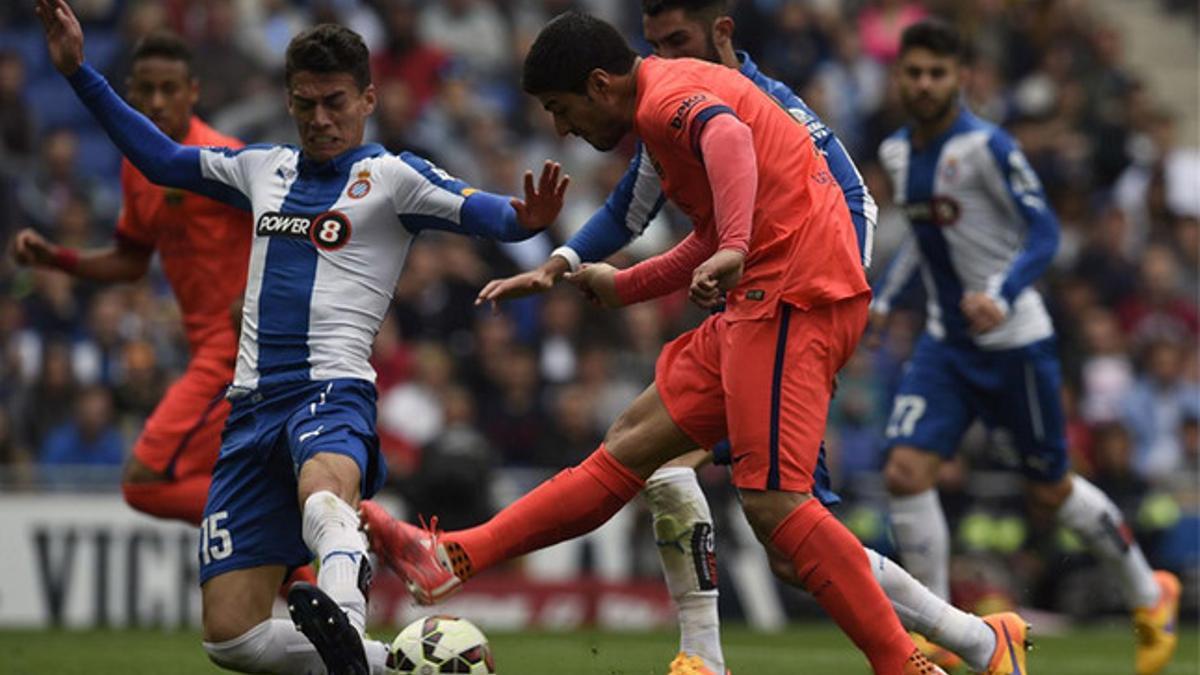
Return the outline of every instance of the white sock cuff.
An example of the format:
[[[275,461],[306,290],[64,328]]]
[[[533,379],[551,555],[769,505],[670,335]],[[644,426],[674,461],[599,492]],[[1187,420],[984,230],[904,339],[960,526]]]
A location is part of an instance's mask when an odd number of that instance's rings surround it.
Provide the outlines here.
[[[712,523],[712,515],[705,495],[699,484],[695,471],[688,467],[659,468],[647,481],[644,490],[644,494],[655,520],[667,514],[686,524],[701,522]]]
[[[1107,512],[1116,523],[1123,522],[1123,517],[1116,505],[1096,486],[1077,474],[1072,474],[1070,478],[1072,489],[1070,494],[1059,509],[1057,514],[1059,522],[1076,529],[1095,529],[1099,524],[1099,515]]]
[[[270,632],[272,628],[272,619],[267,619],[244,633],[232,639],[220,642],[202,641],[202,647],[213,662],[223,667],[236,669],[250,672],[250,668],[257,666],[259,660],[270,639]]]
[[[665,483],[671,483],[675,484],[684,483],[697,483],[695,470],[687,467],[660,467],[647,479],[646,484],[647,487],[658,484]]]
[[[889,504],[892,510],[910,511],[926,507],[932,505],[940,510],[940,498],[936,488],[931,488],[925,491],[911,495],[901,496],[889,496]]]

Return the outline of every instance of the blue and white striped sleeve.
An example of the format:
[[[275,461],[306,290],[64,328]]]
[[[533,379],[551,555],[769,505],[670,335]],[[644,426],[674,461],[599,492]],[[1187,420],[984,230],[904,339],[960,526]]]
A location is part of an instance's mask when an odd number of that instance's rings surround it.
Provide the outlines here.
[[[509,201],[513,198],[477,190],[446,172],[428,160],[411,153],[403,152],[398,157],[392,192],[397,214],[402,224],[414,234],[425,229],[441,230],[469,236],[476,236],[503,241],[520,241],[536,235],[536,231],[527,230],[518,223],[515,210]]]
[[[638,150],[622,178],[602,206],[555,254],[562,255],[575,270],[581,262],[593,262],[605,259],[620,250],[634,237],[641,234],[661,209],[666,199],[662,191],[661,181],[643,145],[639,141]]]
[[[920,255],[913,232],[909,228],[899,249],[885,270],[881,279],[877,282],[870,308],[873,313],[888,314],[895,302],[910,286],[919,269]]]
[[[248,197],[252,192],[251,186],[256,177],[261,180],[265,165],[269,157],[275,152],[296,152],[288,147],[266,144],[251,144],[238,149],[210,147],[200,148],[199,161],[202,176],[206,183],[219,185]]]
[[[995,196],[1001,199],[1011,200],[1027,225],[1027,233],[1021,250],[1003,277],[997,277],[988,292],[1010,306],[1022,291],[1037,280],[1049,266],[1057,250],[1060,237],[1059,222],[1049,205],[1041,184],[1030,163],[1010,136],[998,128],[990,137],[987,147],[1003,181],[1003,192]]]
[[[178,144],[167,136],[148,119],[121,99],[102,76],[89,65],[85,63],[67,79],[77,95],[105,130],[112,141],[137,169],[157,185],[185,189],[249,211],[250,205],[242,186],[225,182],[203,175],[200,148]]]

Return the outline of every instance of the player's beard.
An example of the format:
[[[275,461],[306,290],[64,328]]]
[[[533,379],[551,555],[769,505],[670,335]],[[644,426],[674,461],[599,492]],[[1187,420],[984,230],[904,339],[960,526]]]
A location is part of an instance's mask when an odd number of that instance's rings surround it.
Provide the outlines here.
[[[929,124],[945,119],[957,102],[957,95],[951,95],[940,101],[933,95],[924,96],[918,95],[904,97],[904,106],[909,115],[921,124]]]

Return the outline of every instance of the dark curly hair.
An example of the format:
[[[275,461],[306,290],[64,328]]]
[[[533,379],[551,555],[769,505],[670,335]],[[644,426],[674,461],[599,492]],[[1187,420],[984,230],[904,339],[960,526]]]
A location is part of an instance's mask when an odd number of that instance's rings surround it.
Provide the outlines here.
[[[368,49],[359,34],[343,26],[326,23],[318,25],[295,36],[289,44],[286,53],[285,80],[289,86],[295,74],[302,71],[318,73],[349,73],[361,90],[372,84],[369,63],[370,57]]]

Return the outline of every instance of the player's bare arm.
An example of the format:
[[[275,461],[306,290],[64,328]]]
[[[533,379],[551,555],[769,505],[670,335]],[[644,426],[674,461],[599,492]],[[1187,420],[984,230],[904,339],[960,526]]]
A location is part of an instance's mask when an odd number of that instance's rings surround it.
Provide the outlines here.
[[[537,268],[514,276],[493,280],[487,283],[479,293],[475,302],[477,306],[490,302],[495,310],[501,301],[516,299],[548,291],[569,269],[569,262],[558,256],[553,256]]]
[[[11,247],[11,257],[18,265],[60,270],[74,276],[104,282],[132,281],[142,277],[148,269],[151,255],[149,250],[130,246],[118,245],[96,250],[78,251],[53,243],[31,228],[27,228],[16,234]]]

